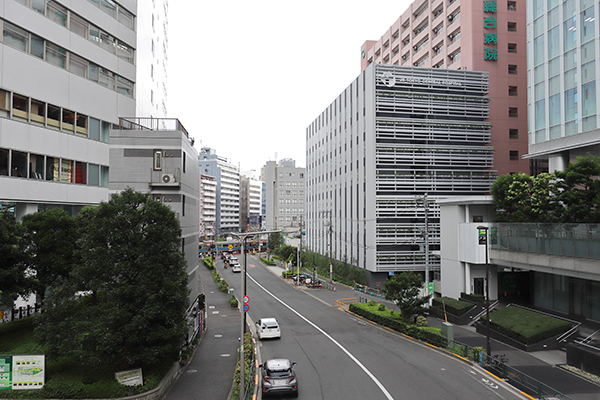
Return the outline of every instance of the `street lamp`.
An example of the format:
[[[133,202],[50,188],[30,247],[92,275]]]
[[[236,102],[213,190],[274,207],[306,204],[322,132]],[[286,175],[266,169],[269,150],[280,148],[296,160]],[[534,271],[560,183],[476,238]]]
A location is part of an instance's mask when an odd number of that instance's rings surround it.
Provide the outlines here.
[[[486,332],[487,346],[486,350],[487,350],[488,357],[491,357],[490,332],[490,326],[489,303],[489,267],[488,244],[488,231],[489,227],[485,226],[478,226],[478,237],[479,245],[485,245],[485,254],[486,276],[486,313],[487,325]]]
[[[240,359],[240,386],[239,388],[240,400],[244,400],[245,379],[244,375],[245,371],[244,335],[246,330],[246,314],[247,310],[242,309],[241,318],[241,336]],[[281,230],[277,230],[273,231],[252,232],[240,233],[231,233],[241,239],[241,253],[243,256],[243,266],[241,279],[242,295],[242,299],[244,299],[246,295],[246,264],[245,242],[247,237],[264,234],[277,233],[281,232]]]

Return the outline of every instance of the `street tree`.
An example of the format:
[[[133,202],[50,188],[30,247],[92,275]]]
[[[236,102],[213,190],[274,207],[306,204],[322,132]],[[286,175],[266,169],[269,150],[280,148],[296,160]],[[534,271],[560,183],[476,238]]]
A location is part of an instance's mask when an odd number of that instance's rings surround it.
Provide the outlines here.
[[[279,248],[282,244],[282,237],[281,233],[277,232],[274,232],[269,234],[268,241],[268,247],[270,251],[274,251],[274,250]]]
[[[526,174],[520,173],[502,175],[492,184],[491,191],[496,208],[496,220],[499,222],[523,222],[530,219],[531,211],[531,203],[530,188],[532,184],[532,178]]]
[[[562,171],[558,171],[555,173],[558,179],[564,181],[564,190],[561,194],[560,199],[565,208],[562,223],[596,223],[600,222],[600,157],[589,156],[587,157],[578,157],[575,163],[569,163],[567,167]]]
[[[79,232],[78,246],[81,262],[73,268],[69,277],[56,283],[46,301],[45,312],[38,317],[35,333],[50,355],[71,356],[77,360],[92,365],[113,365],[122,368],[151,364],[165,358],[176,359],[187,333],[186,313],[188,302],[186,263],[181,250],[181,229],[173,211],[159,202],[151,200],[148,195],[128,189],[95,207],[85,207],[77,217]]]
[[[424,285],[420,275],[410,271],[406,271],[393,275],[384,282],[385,298],[395,303],[400,310],[402,320],[406,323],[411,323],[418,314],[424,316],[428,314],[428,310],[426,306],[429,302],[431,295],[421,296],[420,291]]]
[[[62,209],[55,208],[45,211],[41,211],[31,214],[25,215],[22,220],[24,231],[25,252],[28,257],[28,261],[33,280],[33,289],[43,301],[47,289],[60,277],[67,278],[77,261],[76,252],[74,248],[78,237],[75,219]]]
[[[0,214],[0,306],[4,306],[12,308],[16,299],[20,296],[27,296],[31,291],[31,281],[27,273],[27,267],[26,258],[23,251],[22,226],[18,223],[10,212],[3,210]]]

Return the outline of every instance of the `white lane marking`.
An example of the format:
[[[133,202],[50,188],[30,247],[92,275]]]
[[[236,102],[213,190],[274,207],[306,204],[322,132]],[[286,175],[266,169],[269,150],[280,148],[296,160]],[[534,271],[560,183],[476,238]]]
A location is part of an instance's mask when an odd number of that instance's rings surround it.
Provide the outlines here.
[[[247,275],[254,283],[280,303],[305,321],[316,329],[336,345],[354,361],[373,381],[380,389],[386,397],[386,398],[390,400],[394,400],[390,393],[386,390],[382,383],[354,356],[345,348],[338,342],[332,337],[319,327],[273,294],[260,284],[253,278],[249,275]]]

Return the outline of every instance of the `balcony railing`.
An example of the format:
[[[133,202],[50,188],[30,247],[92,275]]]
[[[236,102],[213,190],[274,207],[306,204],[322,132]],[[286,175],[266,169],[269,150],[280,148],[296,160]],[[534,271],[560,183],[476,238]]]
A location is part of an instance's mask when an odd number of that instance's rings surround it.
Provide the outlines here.
[[[600,224],[545,224],[523,223],[497,223],[490,226],[490,244],[492,249],[531,253],[558,256],[600,260]]]
[[[139,117],[128,117],[126,118],[119,118],[119,129],[128,130],[139,130],[162,131],[182,131],[189,139],[189,134],[177,118],[161,118]]]

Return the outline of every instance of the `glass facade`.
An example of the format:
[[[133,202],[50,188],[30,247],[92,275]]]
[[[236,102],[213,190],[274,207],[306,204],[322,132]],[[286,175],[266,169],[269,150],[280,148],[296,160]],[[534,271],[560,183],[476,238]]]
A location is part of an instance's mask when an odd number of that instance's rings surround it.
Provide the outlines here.
[[[600,89],[596,83],[596,70],[595,55],[599,39],[596,27],[600,5],[592,0],[552,0],[548,1],[536,0],[529,4],[527,27],[528,31],[529,76],[535,79],[529,85],[529,129],[530,145],[596,129],[597,125],[598,104],[596,100]]]

